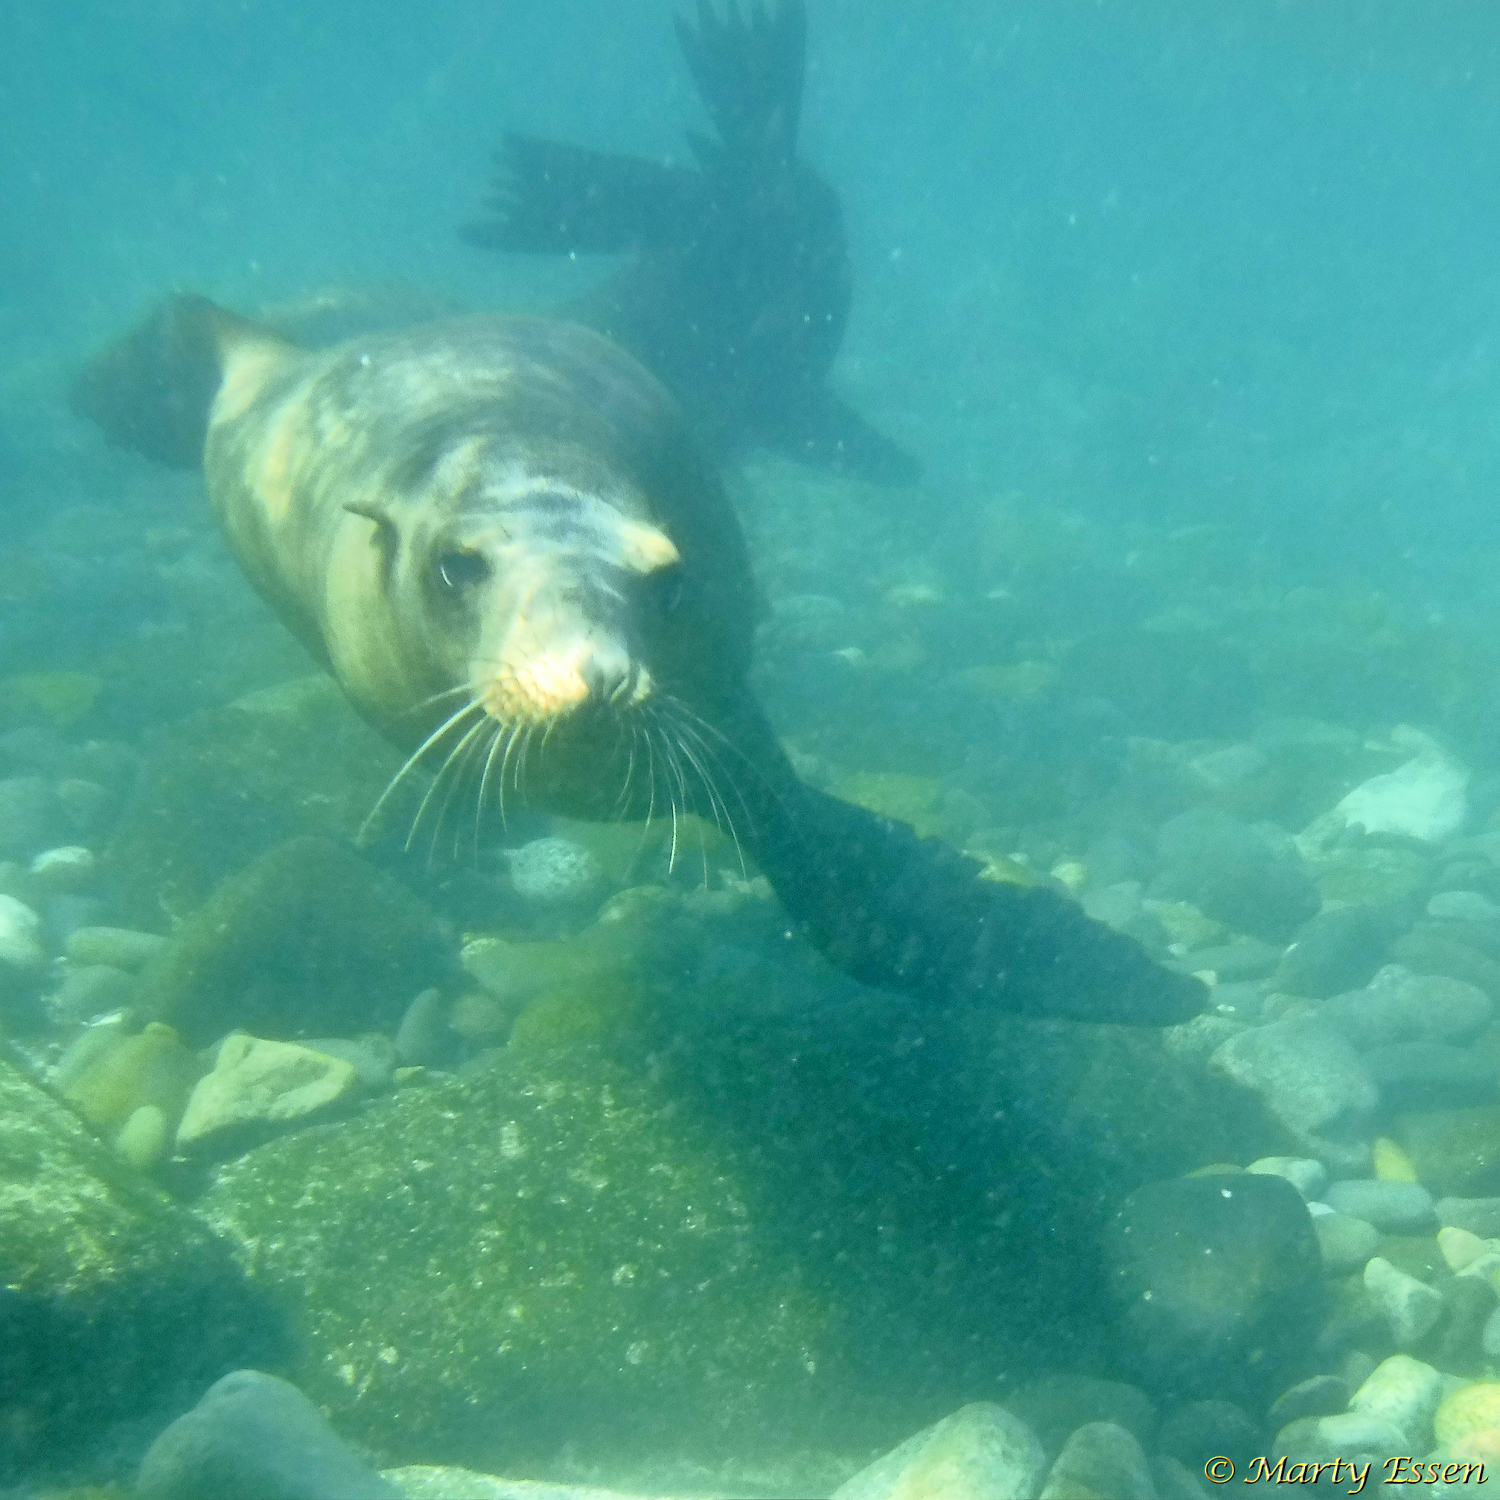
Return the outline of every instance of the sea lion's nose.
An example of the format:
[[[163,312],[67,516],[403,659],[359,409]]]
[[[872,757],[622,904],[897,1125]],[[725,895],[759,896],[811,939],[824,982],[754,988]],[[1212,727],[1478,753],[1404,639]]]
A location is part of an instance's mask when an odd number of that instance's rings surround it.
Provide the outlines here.
[[[624,648],[613,642],[596,643],[582,667],[581,674],[588,687],[590,699],[600,703],[621,704],[640,695],[642,674]]]

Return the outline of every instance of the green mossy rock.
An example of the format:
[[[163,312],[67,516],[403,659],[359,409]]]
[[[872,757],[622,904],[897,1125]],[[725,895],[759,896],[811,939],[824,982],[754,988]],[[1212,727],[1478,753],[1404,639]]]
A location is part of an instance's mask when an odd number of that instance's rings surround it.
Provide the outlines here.
[[[630,1028],[639,1018],[647,997],[621,979],[576,985],[546,991],[532,998],[516,1018],[510,1033],[509,1046],[516,1049],[544,1049],[581,1042],[607,1042]]]
[[[1500,1106],[1485,1105],[1444,1111],[1412,1112],[1398,1116],[1393,1134],[1410,1157],[1419,1179],[1437,1197],[1476,1198],[1500,1196]]]
[[[564,1442],[581,1463],[608,1462],[613,1484],[667,1453],[713,1466],[801,1448],[850,1455],[888,1447],[1028,1361],[1058,1365],[1097,1354],[1105,1299],[1098,1242],[1122,1194],[1156,1176],[1287,1149],[1255,1101],[1170,1058],[1155,1032],[924,1017],[882,997],[815,986],[791,995],[764,972],[702,1001],[663,994],[602,1045],[510,1046],[464,1079],[383,1100],[337,1130],[271,1142],[221,1170],[199,1208],[291,1310],[307,1350],[294,1377],[346,1435],[387,1455],[541,1478]]]
[[[120,909],[124,924],[161,932],[186,919],[226,877],[277,844],[303,833],[354,839],[401,761],[395,751],[354,715],[330,679],[312,675],[254,693],[225,708],[198,713],[171,727],[150,759],[102,857],[100,875]]]
[[[223,1168],[199,1208],[211,1224],[242,1245],[255,1277],[293,1305],[308,1347],[295,1381],[327,1409],[340,1433],[400,1458],[465,1459],[487,1468],[535,1461],[568,1441],[586,1451],[631,1451],[641,1423],[662,1447],[693,1433],[710,1453],[716,1440],[750,1444],[771,1406],[792,1407],[817,1380],[817,1362],[827,1345],[827,1310],[803,1283],[795,1254],[766,1259],[763,1207],[744,1198],[747,1184],[736,1162],[640,1079],[586,1048],[540,1065],[502,1055],[477,1076],[384,1101],[331,1138],[309,1135],[272,1143]]]
[[[274,1366],[283,1356],[280,1320],[248,1283],[221,1243],[198,1221],[172,1203],[98,1141],[72,1112],[0,1057],[0,1433],[0,1484],[18,1477],[7,1471],[80,1436],[96,1437],[105,1423],[192,1401],[196,1391],[237,1365]]]
[[[140,1105],[153,1103],[178,1115],[204,1067],[183,1045],[172,1028],[152,1022],[137,1034],[114,1033],[112,1046],[102,1050],[65,1084],[63,1095],[93,1126],[105,1132],[117,1131]]]
[[[442,976],[451,959],[432,911],[396,881],[341,845],[325,838],[303,837],[278,845],[225,882],[142,970],[139,993],[142,1011],[175,1027],[193,1046],[201,1046],[236,1028],[273,1041],[321,1035],[352,1035],[396,1021],[413,996]]]
[[[1297,1189],[1278,1176],[1246,1173],[1228,1180],[1221,1176],[1187,1177],[1146,1184],[1127,1197],[1111,1230],[1108,1249],[1120,1317],[1119,1369],[1165,1405],[1213,1399],[1238,1401],[1251,1410],[1263,1409],[1270,1393],[1287,1388],[1313,1364],[1312,1345],[1326,1309],[1325,1271],[1311,1222]]]
[[[974,1022],[973,1048],[982,1059],[980,1107],[1003,1112],[1011,1121],[1010,1130],[1034,1142],[1055,1171],[1077,1174],[1067,1190],[1071,1198],[1087,1192],[1083,1182],[1091,1179],[1102,1196],[1122,1197],[1129,1187],[1112,1187],[1187,1174],[1205,1166],[1246,1165],[1262,1156],[1293,1155],[1295,1143],[1255,1095],[1167,1052],[1160,1030],[1003,1016]]]

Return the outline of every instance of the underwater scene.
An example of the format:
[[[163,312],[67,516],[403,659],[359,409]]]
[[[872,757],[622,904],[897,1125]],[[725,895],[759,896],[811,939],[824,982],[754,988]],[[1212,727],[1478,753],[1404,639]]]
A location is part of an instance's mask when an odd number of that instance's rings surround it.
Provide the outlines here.
[[[1235,1485],[1476,1497],[1500,1477],[1500,251],[1500,11],[1464,0],[930,0],[325,0],[20,0],[0,56],[0,594],[0,1500],[1203,1500]]]

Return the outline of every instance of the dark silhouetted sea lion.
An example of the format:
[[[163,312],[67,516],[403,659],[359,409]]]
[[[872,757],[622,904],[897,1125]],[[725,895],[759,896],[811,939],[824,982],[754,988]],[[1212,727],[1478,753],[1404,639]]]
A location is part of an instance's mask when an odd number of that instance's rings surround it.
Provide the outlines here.
[[[203,462],[213,506],[247,575],[282,618],[328,665],[358,710],[435,774],[444,806],[456,795],[473,817],[521,781],[531,805],[591,819],[649,815],[652,808],[695,809],[728,825],[772,881],[793,919],[839,964],[864,981],[936,999],[986,998],[1019,1011],[1141,1023],[1180,1022],[1200,1007],[1199,982],[1158,968],[1136,943],[1094,922],[1053,891],[989,883],[952,848],[801,784],[748,688],[753,597],[746,548],[721,484],[665,389],[622,350],[580,326],[525,319],[459,319],[306,352],[198,297],[177,297],[92,364],[77,381],[73,402],[113,439],[174,464]]]
[[[829,390],[827,379],[848,319],[852,278],[839,201],[828,181],[796,156],[807,20],[803,0],[786,0],[774,11],[754,0],[747,21],[731,0],[725,18],[699,0],[696,26],[678,17],[677,35],[719,139],[688,132],[698,168],[671,166],[513,133],[504,138],[491,218],[463,231],[474,245],[508,251],[559,254],[634,253],[637,258],[612,280],[557,313],[604,333],[646,365],[679,400],[697,429],[717,446],[761,445],[881,483],[913,483],[920,465]]]

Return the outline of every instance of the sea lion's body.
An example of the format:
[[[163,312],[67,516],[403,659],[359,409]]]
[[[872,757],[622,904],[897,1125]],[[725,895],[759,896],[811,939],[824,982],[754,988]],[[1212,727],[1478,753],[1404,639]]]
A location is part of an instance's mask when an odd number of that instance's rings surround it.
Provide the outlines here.
[[[801,784],[746,687],[754,611],[745,545],[721,485],[664,389],[627,355],[587,329],[539,320],[480,319],[442,323],[307,353],[199,298],[177,298],[90,367],[75,389],[75,404],[117,440],[179,463],[200,451],[214,509],[245,572],[280,616],[325,661],[358,710],[421,764],[429,753],[481,811],[523,776],[529,804],[592,819],[687,807],[725,820],[773,881],[794,921],[858,978],[934,998],[989,997],[1013,1009],[1161,1023],[1194,1014],[1202,993],[1195,981],[1157,969],[1134,943],[1099,926],[1054,893],[989,884],[952,849]]]

